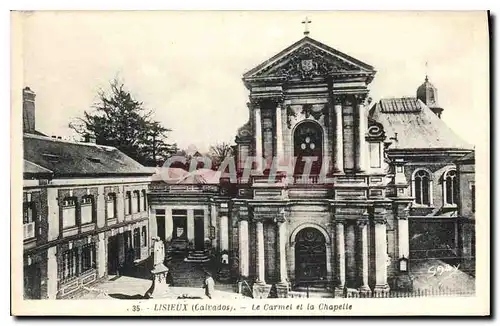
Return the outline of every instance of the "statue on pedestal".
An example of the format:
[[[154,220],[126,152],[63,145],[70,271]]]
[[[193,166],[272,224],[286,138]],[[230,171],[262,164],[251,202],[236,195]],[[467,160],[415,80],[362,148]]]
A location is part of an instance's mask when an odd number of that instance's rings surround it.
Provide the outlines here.
[[[165,250],[163,242],[159,237],[152,238],[153,242],[153,269],[151,270],[152,278],[152,283],[151,287],[147,290],[144,296],[146,298],[157,298],[164,297],[168,290],[167,277],[169,269],[164,265],[165,254]]]

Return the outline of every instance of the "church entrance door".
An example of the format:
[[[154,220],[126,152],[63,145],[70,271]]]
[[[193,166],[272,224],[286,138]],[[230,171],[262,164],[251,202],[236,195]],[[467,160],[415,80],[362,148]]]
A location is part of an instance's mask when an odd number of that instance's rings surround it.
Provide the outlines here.
[[[295,272],[296,286],[316,286],[323,287],[326,283],[327,279],[326,258],[326,241],[322,233],[318,230],[314,228],[305,228],[297,233],[295,244]]]
[[[294,131],[294,155],[297,159],[296,161],[294,175],[299,176],[304,175],[306,164],[303,158],[309,157],[309,160],[313,160],[310,175],[317,175],[320,173],[323,154],[323,140],[321,126],[314,122],[310,121],[306,121],[299,124]]]

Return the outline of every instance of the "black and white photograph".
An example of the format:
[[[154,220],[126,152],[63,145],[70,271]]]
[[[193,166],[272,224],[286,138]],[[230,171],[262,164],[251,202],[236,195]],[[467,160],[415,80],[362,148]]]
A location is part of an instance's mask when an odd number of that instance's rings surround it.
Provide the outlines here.
[[[12,144],[13,148],[11,236],[12,310],[15,315],[122,315],[224,315],[393,315],[403,308],[408,315],[448,314],[463,315],[489,315],[489,237],[490,205],[489,144],[490,78],[489,12],[483,11],[372,11],[13,11],[11,15],[12,77]]]

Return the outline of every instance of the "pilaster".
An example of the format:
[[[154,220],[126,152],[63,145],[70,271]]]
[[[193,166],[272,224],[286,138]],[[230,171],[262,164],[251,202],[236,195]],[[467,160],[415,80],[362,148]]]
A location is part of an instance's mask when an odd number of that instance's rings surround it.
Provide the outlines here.
[[[368,260],[368,235],[367,237],[368,214],[364,214],[363,218],[359,219],[357,223],[361,240],[360,243],[361,265],[360,267],[361,277],[360,276],[361,281],[361,285],[359,289],[360,293],[369,293],[371,292],[370,288],[368,284],[368,267],[369,269]]]
[[[376,215],[375,216],[374,220],[375,224],[375,242],[376,278],[376,282],[374,290],[375,293],[388,292],[389,290],[389,286],[387,282],[387,245],[386,218],[384,214]]]

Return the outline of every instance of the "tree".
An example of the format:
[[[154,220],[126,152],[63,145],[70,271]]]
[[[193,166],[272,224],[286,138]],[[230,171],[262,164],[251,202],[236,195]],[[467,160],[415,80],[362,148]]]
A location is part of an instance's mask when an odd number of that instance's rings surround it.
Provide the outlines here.
[[[124,84],[115,79],[109,83],[111,92],[107,94],[103,89],[98,92],[99,101],[93,106],[93,112],[84,111],[84,117],[76,119],[81,123],[74,123],[69,126],[82,136],[90,135],[94,137],[97,144],[115,147],[143,165],[157,165],[158,160],[165,160],[171,152],[175,150],[176,144],[171,145],[166,142],[169,130],[151,118],[152,112],[143,108],[143,103],[135,100],[129,92],[125,90]]]
[[[214,169],[218,169],[222,162],[228,157],[232,156],[233,154],[233,147],[229,144],[225,142],[221,142],[223,143],[218,143],[214,145],[210,146],[209,152],[210,158],[211,156],[212,164]]]
[[[145,129],[149,131],[144,134],[145,138],[141,142],[143,145],[140,150],[145,160],[147,165],[157,166],[161,166],[167,158],[178,151],[177,144],[167,144],[167,137],[168,139],[167,133],[171,130],[162,126],[159,122],[155,121],[147,122]]]

